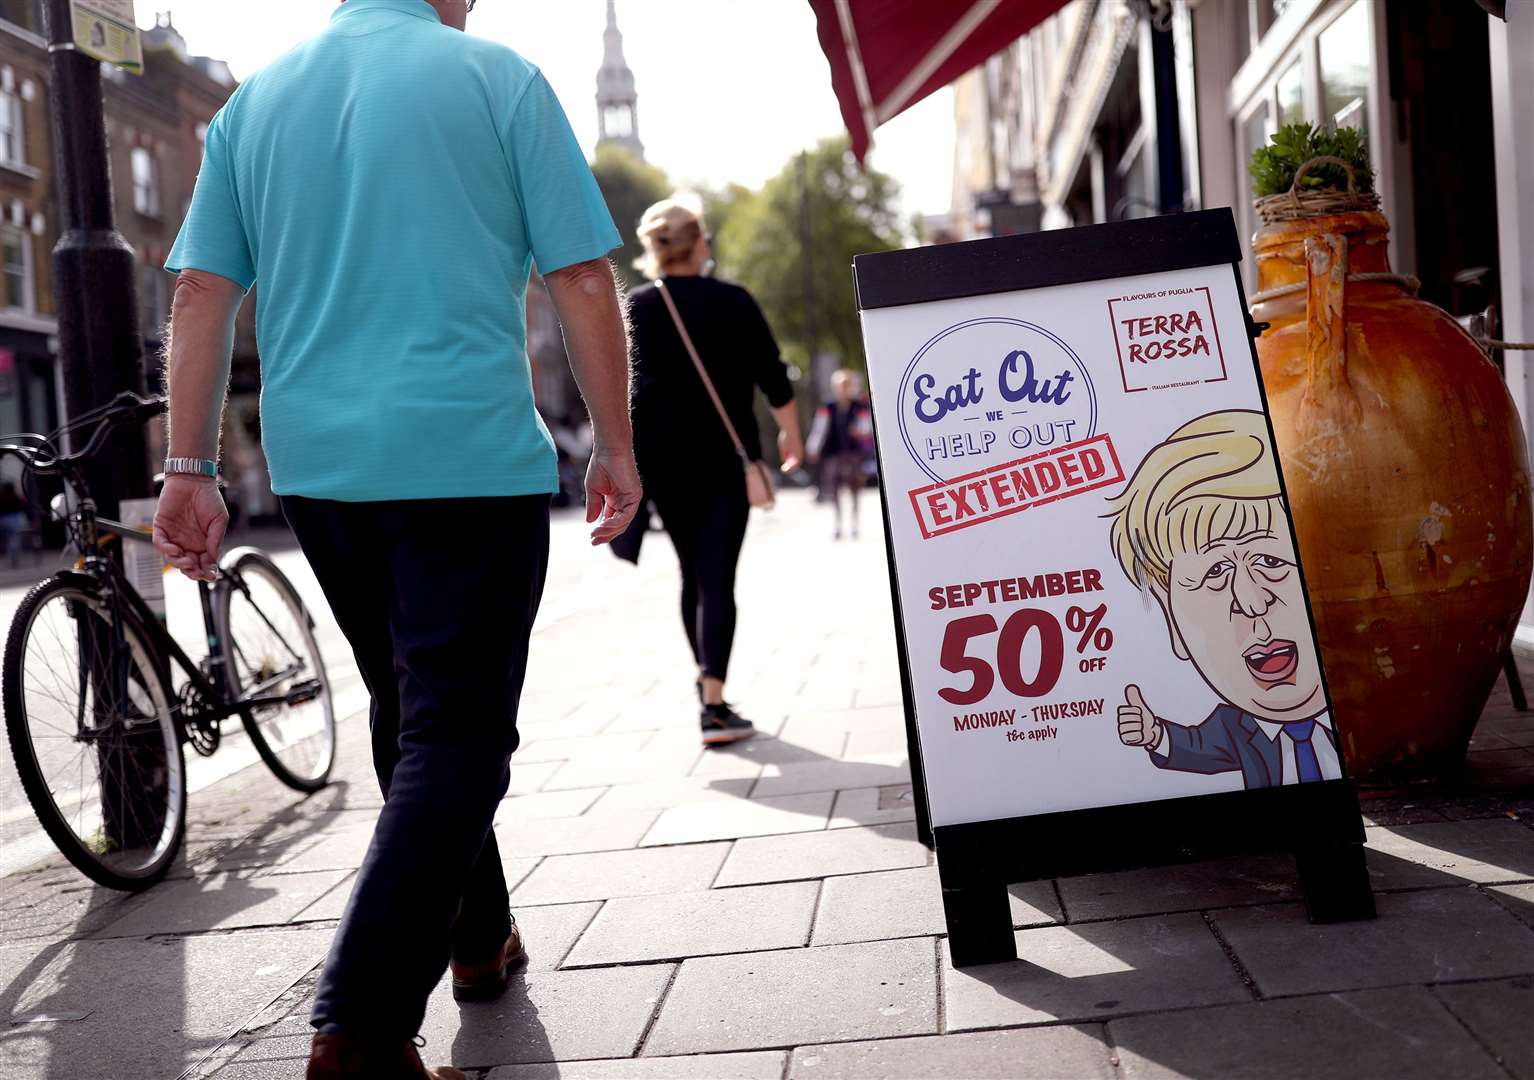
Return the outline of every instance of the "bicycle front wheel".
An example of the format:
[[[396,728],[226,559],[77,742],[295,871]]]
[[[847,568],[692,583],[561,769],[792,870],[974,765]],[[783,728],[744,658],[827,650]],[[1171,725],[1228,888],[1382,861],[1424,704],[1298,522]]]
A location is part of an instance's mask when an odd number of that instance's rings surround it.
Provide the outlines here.
[[[231,697],[250,704],[241,710],[245,726],[261,757],[282,782],[300,791],[311,792],[324,786],[333,767],[336,745],[336,730],[331,689],[308,610],[293,585],[269,557],[253,548],[232,552],[224,561],[225,579],[219,591],[215,624],[222,644]]]
[[[137,891],[162,879],[181,847],[185,827],[187,786],[182,748],[172,711],[173,699],[154,648],[142,627],[126,612],[115,613],[88,576],[61,573],[37,585],[22,602],[11,625],[0,675],[7,730],[21,784],[48,836],[71,863],[96,882],[114,889]]]

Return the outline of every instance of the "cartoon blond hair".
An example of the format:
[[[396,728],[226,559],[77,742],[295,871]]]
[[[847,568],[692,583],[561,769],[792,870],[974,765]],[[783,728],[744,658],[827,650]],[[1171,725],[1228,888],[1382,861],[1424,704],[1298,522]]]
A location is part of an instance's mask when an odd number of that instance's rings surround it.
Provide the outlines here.
[[[1168,592],[1173,557],[1204,548],[1212,541],[1270,529],[1287,517],[1264,414],[1256,411],[1232,410],[1203,415],[1184,425],[1148,453],[1123,491],[1112,499],[1110,542],[1125,574],[1142,589],[1153,584]]]

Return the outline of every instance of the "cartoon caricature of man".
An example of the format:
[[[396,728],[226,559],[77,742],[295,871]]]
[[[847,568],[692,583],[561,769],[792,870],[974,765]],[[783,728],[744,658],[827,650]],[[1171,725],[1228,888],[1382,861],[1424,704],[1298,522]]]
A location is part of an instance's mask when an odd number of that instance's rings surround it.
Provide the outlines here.
[[[1110,540],[1126,576],[1154,595],[1166,619],[1173,652],[1190,663],[1224,702],[1200,723],[1189,727],[1156,715],[1137,686],[1127,685],[1118,714],[1119,737],[1125,745],[1144,748],[1157,768],[1206,774],[1240,771],[1247,789],[1340,778],[1339,752],[1329,716],[1289,524],[1263,413],[1229,410],[1202,416],[1184,425],[1147,454],[1125,489],[1112,500]]]

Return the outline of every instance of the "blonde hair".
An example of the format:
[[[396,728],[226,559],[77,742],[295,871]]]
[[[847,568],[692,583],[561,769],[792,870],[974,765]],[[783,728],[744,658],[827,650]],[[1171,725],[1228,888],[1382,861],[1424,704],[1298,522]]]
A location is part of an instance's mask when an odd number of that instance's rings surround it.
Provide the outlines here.
[[[1202,549],[1214,540],[1239,537],[1257,531],[1270,530],[1287,516],[1264,414],[1255,411],[1233,410],[1204,415],[1184,425],[1148,453],[1123,491],[1108,501],[1113,508],[1110,542],[1125,574],[1142,589],[1153,583],[1168,591],[1173,557]]]
[[[658,278],[674,267],[689,262],[704,234],[701,208],[688,198],[676,196],[650,206],[641,217],[636,232],[646,251],[633,265],[649,279]]]

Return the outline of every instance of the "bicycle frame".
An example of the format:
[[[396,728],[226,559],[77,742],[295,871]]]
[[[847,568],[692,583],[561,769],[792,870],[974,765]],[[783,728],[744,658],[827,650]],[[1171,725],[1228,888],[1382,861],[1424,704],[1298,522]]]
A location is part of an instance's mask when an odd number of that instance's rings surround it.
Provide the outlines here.
[[[127,604],[160,655],[176,662],[209,709],[204,718],[219,721],[265,706],[295,703],[305,697],[312,679],[283,694],[261,693],[266,687],[278,684],[298,672],[296,667],[277,672],[244,696],[239,694],[229,675],[229,660],[213,614],[214,586],[204,580],[197,583],[208,650],[209,667],[217,674],[217,680],[210,679],[167,630],[162,621],[133,586],[116,560],[98,552],[85,557],[86,572],[108,586],[110,593]],[[98,528],[107,530],[125,541],[152,544],[151,534],[117,521],[96,517],[92,508],[83,504],[80,513],[82,540],[95,535],[99,544]],[[219,572],[220,587],[245,589],[242,584]]]

